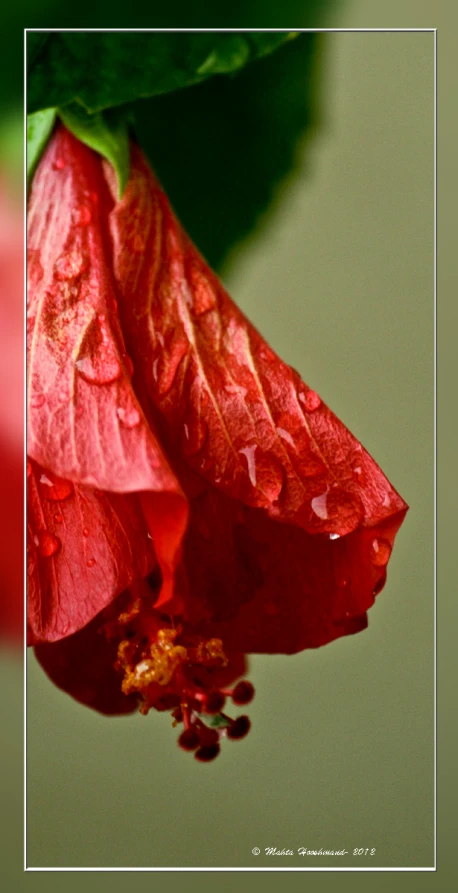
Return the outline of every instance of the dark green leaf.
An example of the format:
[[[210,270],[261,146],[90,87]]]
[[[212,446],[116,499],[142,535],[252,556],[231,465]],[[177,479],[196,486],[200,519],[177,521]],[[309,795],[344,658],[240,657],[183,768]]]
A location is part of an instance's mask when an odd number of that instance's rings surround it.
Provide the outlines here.
[[[29,181],[32,175],[44,149],[51,133],[56,117],[56,108],[48,108],[27,116],[27,177]]]
[[[113,166],[116,172],[118,184],[118,195],[121,197],[127,182],[129,174],[129,142],[127,122],[125,114],[114,112],[107,112],[90,115],[82,107],[75,103],[59,110],[59,115],[67,128],[81,141],[105,157]]]
[[[28,92],[28,110],[33,112],[51,105],[62,107],[75,100],[92,113],[137,99],[165,93],[197,83],[215,74],[232,73],[254,60],[271,52],[294,35],[290,33],[266,32],[227,33],[223,32],[145,32],[60,32],[48,33],[46,43],[40,42],[37,49],[34,31],[27,35],[35,41],[31,47],[32,56],[29,61]]]
[[[325,35],[307,33],[240,72],[236,77],[211,78],[201,85],[150,99],[137,101],[134,105],[136,139],[147,155],[181,222],[212,267],[220,272],[232,248],[250,234],[265,219],[266,212],[273,213],[282,194],[282,184],[291,182],[292,174],[300,164],[302,176],[307,176],[314,136],[320,123],[323,95],[320,73],[326,39]]]

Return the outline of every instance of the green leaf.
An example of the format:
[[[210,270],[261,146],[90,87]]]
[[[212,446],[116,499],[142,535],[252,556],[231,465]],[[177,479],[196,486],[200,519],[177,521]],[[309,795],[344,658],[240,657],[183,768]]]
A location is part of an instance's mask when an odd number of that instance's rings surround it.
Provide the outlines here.
[[[138,99],[170,92],[202,81],[213,75],[233,73],[252,61],[271,52],[296,34],[289,32],[254,32],[238,33],[216,32],[47,32],[47,39],[37,43],[35,32],[29,32],[30,50],[28,44],[28,110],[33,112],[52,105],[62,107],[76,101],[90,112],[94,113]]]
[[[118,196],[121,197],[129,177],[129,141],[127,121],[125,114],[117,112],[107,112],[90,115],[82,107],[75,103],[59,110],[59,116],[65,125],[79,140],[105,157],[113,166],[116,172],[118,184]]]
[[[220,714],[212,715],[209,719],[209,725],[214,728],[221,728],[230,726],[230,722],[227,718]]]
[[[27,116],[27,177],[29,181],[42,154],[53,128],[56,116],[56,108],[48,108]]]

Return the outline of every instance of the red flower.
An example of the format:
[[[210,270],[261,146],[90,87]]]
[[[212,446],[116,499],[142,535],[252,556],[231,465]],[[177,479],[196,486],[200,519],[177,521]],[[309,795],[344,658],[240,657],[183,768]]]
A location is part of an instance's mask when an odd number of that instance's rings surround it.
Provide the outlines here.
[[[217,755],[222,727],[228,737],[239,738],[249,729],[247,717],[234,724],[223,714],[220,732],[203,724],[201,714],[220,713],[227,694],[240,704],[253,691],[249,684],[227,688],[244,670],[243,653],[290,653],[323,644],[367,626],[366,612],[384,584],[393,541],[408,508],[370,456],[298,374],[280,360],[235,305],[175,219],[167,199],[138,148],[132,145],[130,179],[122,200],[117,200],[114,170],[60,126],[51,139],[34,179],[29,214],[28,418],[29,422],[29,630],[38,658],[54,681],[79,699],[106,713],[131,710],[140,694],[143,709],[173,709],[175,721],[185,721],[180,743],[203,760]]]

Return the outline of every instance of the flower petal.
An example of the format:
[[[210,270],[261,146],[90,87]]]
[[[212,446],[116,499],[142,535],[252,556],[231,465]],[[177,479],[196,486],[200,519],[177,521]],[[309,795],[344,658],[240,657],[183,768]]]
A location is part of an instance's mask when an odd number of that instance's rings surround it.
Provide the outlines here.
[[[78,485],[57,477],[30,460],[28,467],[28,621],[30,643],[51,642],[72,634],[84,626],[133,581],[144,577],[157,567],[157,559],[138,494],[111,494]]]
[[[369,455],[316,394],[303,383],[297,373],[280,360],[236,306],[178,224],[163,193],[139,150],[133,147],[130,180],[122,200],[114,205],[110,218],[122,324],[130,352],[141,369],[151,397],[162,418],[169,450],[184,459],[188,466],[220,490],[250,506],[262,508],[271,519],[299,526],[310,533],[344,536],[362,527],[373,526],[406,510],[406,505]],[[117,185],[112,169],[103,165],[113,196]]]
[[[131,382],[133,368],[125,348],[118,317],[115,282],[112,274],[107,215],[112,203],[103,176],[100,158],[63,128],[59,127],[50,141],[35,176],[30,199],[28,225],[28,299],[28,453],[38,463],[60,477],[80,485],[114,493],[142,493],[142,503],[164,578],[164,600],[173,598],[173,577],[187,520],[187,503],[153,428],[151,418],[146,418]],[[114,578],[106,581],[95,603],[104,602],[135,577],[131,570],[124,572],[121,561],[116,586]],[[72,546],[77,561],[78,537]],[[55,634],[63,635],[64,619]],[[83,616],[89,620],[89,605]]]
[[[108,641],[100,630],[101,621],[99,616],[78,632],[50,644],[41,644],[35,647],[35,654],[39,662],[52,681],[78,701],[104,714],[111,715],[131,713],[137,709],[137,699],[135,695],[124,695],[121,690],[119,673],[114,669],[116,659],[117,645]]]
[[[98,157],[61,126],[52,138],[35,176],[30,199],[28,223],[28,299],[28,451],[32,458],[61,477],[104,490],[119,492],[153,491],[179,493],[179,487],[158,441],[145,418],[131,383],[132,365],[126,353],[118,318],[115,285],[111,270],[108,236],[104,228],[110,202]]]
[[[373,604],[386,579],[386,567],[397,531],[403,520],[404,512],[371,528],[364,527],[344,537],[332,539],[327,535],[307,533],[303,528],[274,521],[262,510],[244,506],[213,488],[208,488],[192,499],[189,529],[185,539],[184,560],[189,588],[185,618],[204,637],[216,636],[222,639],[226,647],[252,653],[292,653],[307,648],[319,647],[343,635],[359,631],[367,626],[366,612]]]

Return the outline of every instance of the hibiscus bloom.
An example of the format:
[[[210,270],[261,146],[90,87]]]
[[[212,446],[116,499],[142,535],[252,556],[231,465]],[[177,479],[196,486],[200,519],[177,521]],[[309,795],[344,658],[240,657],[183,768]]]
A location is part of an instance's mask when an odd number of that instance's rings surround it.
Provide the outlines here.
[[[226,697],[240,705],[250,702],[254,688],[241,678],[248,653],[295,653],[365,629],[368,610],[385,583],[387,563],[407,506],[371,457],[297,372],[281,361],[236,306],[176,220],[167,199],[140,150],[132,144],[130,179],[121,201],[117,197],[115,171],[60,125],[52,136],[34,178],[29,204],[28,375],[29,464],[28,469],[28,628],[38,659],[53,681],[81,701],[104,713],[157,710],[171,710],[175,723],[184,723],[179,743],[205,761],[218,754],[220,737],[242,738],[250,726],[246,715],[233,720],[223,712]]]

